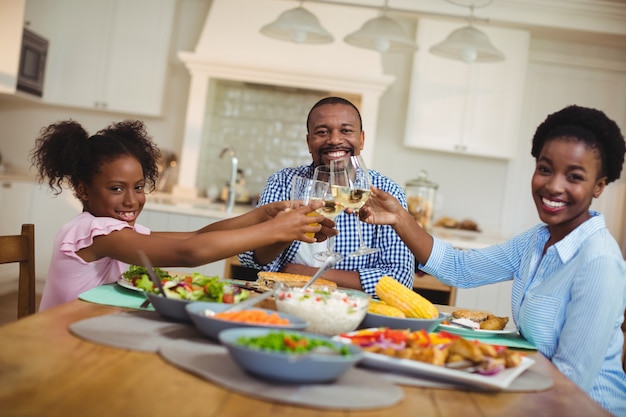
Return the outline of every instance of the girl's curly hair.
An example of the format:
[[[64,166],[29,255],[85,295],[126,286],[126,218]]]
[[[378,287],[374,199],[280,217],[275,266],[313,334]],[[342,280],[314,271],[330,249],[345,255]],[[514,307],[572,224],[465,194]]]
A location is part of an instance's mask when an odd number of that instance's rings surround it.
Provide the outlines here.
[[[601,160],[601,169],[600,176],[607,176],[606,184],[619,179],[624,162],[624,156],[626,152],[626,143],[618,125],[601,111],[596,109],[572,105],[550,115],[539,125],[533,137],[531,153],[533,157],[538,158],[546,142],[557,137],[573,137],[583,142],[591,148],[598,150]]]
[[[32,165],[37,167],[38,175],[38,180],[41,184],[47,180],[48,185],[58,194],[62,192],[62,185],[67,181],[74,191],[81,181],[90,185],[93,177],[97,174],[104,163],[126,155],[136,158],[142,167],[148,191],[154,191],[158,175],[158,163],[161,153],[148,134],[142,121],[128,120],[112,124],[91,137],[80,124],[72,120],[58,122],[43,128],[35,142],[35,146],[30,154]]]

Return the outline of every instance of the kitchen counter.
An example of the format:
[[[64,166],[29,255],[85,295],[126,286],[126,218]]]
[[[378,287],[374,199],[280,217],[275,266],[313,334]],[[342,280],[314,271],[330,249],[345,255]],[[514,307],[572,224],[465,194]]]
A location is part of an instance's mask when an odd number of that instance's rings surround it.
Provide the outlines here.
[[[213,202],[206,198],[196,198],[192,199],[175,197],[170,194],[159,193],[155,194],[150,194],[146,196],[146,200],[145,209],[147,210],[206,217],[218,219],[224,219],[234,217],[242,214],[255,208],[249,204],[241,205],[235,204],[232,212],[226,212],[226,207],[225,203],[217,202]]]
[[[25,172],[17,172],[5,170],[6,171],[0,172],[0,181],[9,181],[32,182],[36,182],[37,180],[35,175],[31,173]]]
[[[477,249],[482,248],[503,242],[507,239],[499,235],[458,229],[450,229],[439,227],[434,227],[432,233],[433,235],[453,245],[454,247],[462,249]]]

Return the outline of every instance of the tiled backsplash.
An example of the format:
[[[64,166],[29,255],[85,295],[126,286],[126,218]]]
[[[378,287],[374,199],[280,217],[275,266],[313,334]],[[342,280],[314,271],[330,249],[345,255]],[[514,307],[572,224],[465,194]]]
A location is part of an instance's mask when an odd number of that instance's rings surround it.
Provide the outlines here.
[[[198,169],[197,186],[201,192],[212,185],[220,191],[228,181],[231,171],[230,158],[226,155],[223,160],[218,157],[223,147],[230,146],[235,149],[239,168],[243,170],[248,190],[253,197],[262,190],[269,175],[280,168],[305,164],[311,161],[306,142],[306,118],[311,107],[320,99],[330,94],[326,92],[254,84],[222,80],[213,80],[212,97],[208,98],[206,117],[208,121],[203,137]]]

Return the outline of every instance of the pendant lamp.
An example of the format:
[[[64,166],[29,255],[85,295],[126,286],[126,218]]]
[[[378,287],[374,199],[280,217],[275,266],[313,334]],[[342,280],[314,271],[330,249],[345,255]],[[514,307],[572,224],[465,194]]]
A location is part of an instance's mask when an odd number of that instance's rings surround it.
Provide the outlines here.
[[[385,0],[383,11],[383,15],[369,20],[364,23],[359,30],[348,35],[343,40],[350,45],[367,49],[372,49],[382,53],[389,52],[412,52],[418,49],[413,40],[404,31],[398,22],[386,16],[386,12],[388,7],[388,0]]]
[[[269,37],[284,41],[288,41],[299,44],[321,44],[333,42],[333,36],[321,26],[317,17],[307,10],[300,6],[296,8],[285,11],[273,22],[264,26],[260,30],[261,33]]]
[[[470,10],[469,25],[455,30],[449,34],[445,40],[432,46],[429,50],[432,54],[445,58],[453,59],[462,61],[466,63],[481,62],[495,62],[502,61],[506,58],[503,53],[493,46],[490,40],[486,34],[473,26],[474,17],[473,12],[474,8],[474,4],[469,4]],[[448,0],[451,3],[456,4],[454,1]]]
[[[411,38],[407,36],[401,26],[396,21],[384,15],[372,19],[365,22],[359,30],[346,36],[343,41],[353,46],[375,50],[382,53],[387,52],[412,52],[416,50],[417,46]]]
[[[505,55],[493,46],[485,33],[477,29],[471,25],[452,31],[444,41],[433,46],[428,50],[433,54],[441,57],[458,60],[468,63],[477,62],[496,62],[505,60]]]

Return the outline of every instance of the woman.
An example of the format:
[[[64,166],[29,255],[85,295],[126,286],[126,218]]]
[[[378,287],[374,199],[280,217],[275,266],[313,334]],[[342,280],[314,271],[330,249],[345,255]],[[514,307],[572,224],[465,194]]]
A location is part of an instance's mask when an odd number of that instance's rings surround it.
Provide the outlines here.
[[[531,183],[533,200],[542,223],[504,243],[479,250],[461,251],[429,235],[418,226],[411,215],[398,204],[396,199],[376,188],[360,213],[362,220],[372,224],[390,224],[415,255],[423,271],[433,275],[448,285],[465,288],[512,280],[512,316],[521,334],[535,345],[558,369],[607,410],[617,416],[626,416],[626,378],[621,361],[623,342],[622,323],[626,306],[626,264],[615,240],[607,229],[602,215],[589,209],[593,199],[600,196],[606,185],[620,178],[626,147],[620,128],[601,111],[577,106],[569,106],[549,116],[538,128],[533,138],[531,153],[537,162]]]

